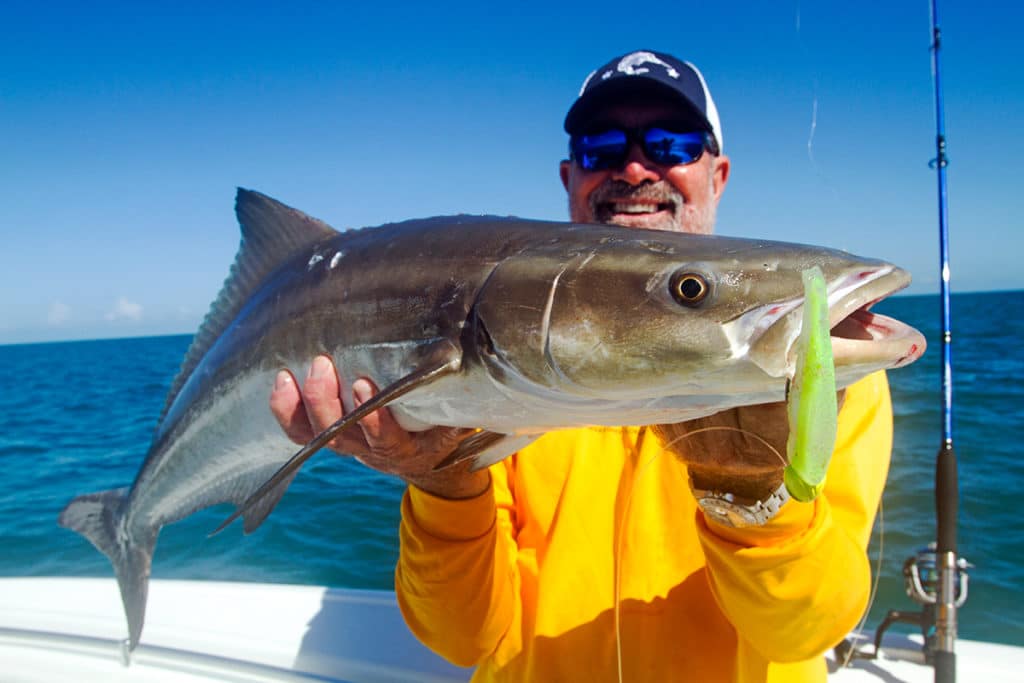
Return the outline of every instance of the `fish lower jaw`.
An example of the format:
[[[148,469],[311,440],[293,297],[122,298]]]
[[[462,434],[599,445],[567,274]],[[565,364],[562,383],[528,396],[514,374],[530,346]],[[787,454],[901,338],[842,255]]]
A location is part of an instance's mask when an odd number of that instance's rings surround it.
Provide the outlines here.
[[[837,369],[855,366],[872,367],[876,369],[890,369],[907,365],[920,358],[926,348],[926,340],[919,331],[897,320],[860,309],[833,327],[831,337],[834,361]]]
[[[919,359],[926,349],[926,340],[920,332],[912,327],[892,318],[871,312],[865,306],[848,315],[832,327],[830,336],[833,360],[839,385],[846,386],[878,370],[895,369],[909,364]],[[794,330],[787,341],[783,342],[787,350],[784,355],[776,355],[759,348],[748,355],[768,375],[774,377],[792,377],[796,367],[796,340],[799,332]]]

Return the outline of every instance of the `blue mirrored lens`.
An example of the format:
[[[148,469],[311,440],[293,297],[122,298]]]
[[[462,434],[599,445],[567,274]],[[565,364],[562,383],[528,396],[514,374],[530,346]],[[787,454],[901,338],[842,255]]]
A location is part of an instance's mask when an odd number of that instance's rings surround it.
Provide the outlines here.
[[[649,160],[662,165],[675,165],[692,163],[701,157],[707,141],[706,133],[699,132],[675,132],[657,127],[642,130],[630,131],[614,129],[591,134],[573,136],[570,141],[570,151],[573,159],[585,170],[594,171],[621,167],[627,157],[630,143],[635,140],[642,146],[645,155]]]
[[[703,133],[697,132],[678,133],[659,128],[651,128],[645,131],[643,145],[645,154],[650,160],[663,165],[674,165],[691,163],[695,161],[702,155],[705,144],[705,137]]]
[[[574,136],[571,142],[573,156],[584,170],[600,170],[620,165],[624,161],[628,147],[628,141],[626,133],[620,130],[611,130],[593,134]]]

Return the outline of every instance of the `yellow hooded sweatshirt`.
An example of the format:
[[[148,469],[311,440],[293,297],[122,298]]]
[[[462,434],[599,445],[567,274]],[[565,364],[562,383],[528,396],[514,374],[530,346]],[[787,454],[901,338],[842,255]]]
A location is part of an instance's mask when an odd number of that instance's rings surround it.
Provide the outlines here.
[[[548,434],[523,451],[491,467],[491,488],[473,500],[442,500],[411,486],[403,498],[400,559],[396,571],[396,593],[407,623],[419,639],[452,663],[476,667],[473,681],[617,681],[616,568],[619,576],[618,617],[623,681],[698,681],[702,682],[825,681],[824,653],[855,627],[868,601],[870,574],[866,546],[889,467],[893,418],[885,373],[877,373],[849,387],[839,417],[838,437],[824,493],[813,503],[787,502],[776,517],[760,528],[733,529],[706,520],[691,494],[685,466],[663,450],[654,434],[646,428],[589,428]]]

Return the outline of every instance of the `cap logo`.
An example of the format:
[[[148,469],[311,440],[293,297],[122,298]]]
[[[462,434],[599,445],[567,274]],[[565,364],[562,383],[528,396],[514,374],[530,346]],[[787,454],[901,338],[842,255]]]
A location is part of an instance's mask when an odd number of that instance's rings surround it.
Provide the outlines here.
[[[678,79],[680,75],[678,71],[669,64],[660,59],[651,52],[641,51],[629,54],[622,58],[617,66],[617,70],[626,75],[639,75],[649,73],[651,70],[644,65],[656,65],[662,67],[670,78]]]

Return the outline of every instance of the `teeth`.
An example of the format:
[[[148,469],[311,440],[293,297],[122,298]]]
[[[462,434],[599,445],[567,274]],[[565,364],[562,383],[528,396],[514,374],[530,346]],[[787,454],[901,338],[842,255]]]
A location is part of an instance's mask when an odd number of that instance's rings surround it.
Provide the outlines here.
[[[636,214],[657,212],[659,209],[657,203],[647,204],[638,204],[632,203],[630,204],[617,204],[615,208],[617,212],[621,213]]]

